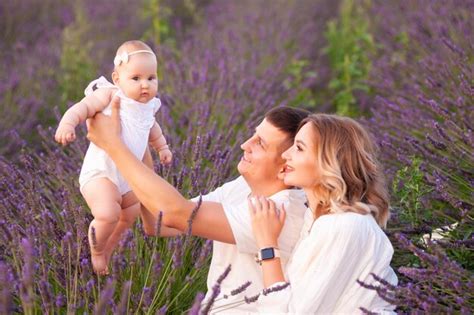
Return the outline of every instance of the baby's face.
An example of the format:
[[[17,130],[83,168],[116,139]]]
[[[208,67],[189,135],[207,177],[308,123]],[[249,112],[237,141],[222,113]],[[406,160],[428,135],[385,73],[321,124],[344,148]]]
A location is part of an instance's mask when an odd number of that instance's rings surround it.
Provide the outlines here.
[[[129,56],[129,62],[119,66],[116,71],[118,75],[114,83],[120,87],[126,96],[134,100],[142,103],[146,103],[156,96],[158,88],[157,69],[157,62],[154,55],[146,53],[140,53],[135,55]]]

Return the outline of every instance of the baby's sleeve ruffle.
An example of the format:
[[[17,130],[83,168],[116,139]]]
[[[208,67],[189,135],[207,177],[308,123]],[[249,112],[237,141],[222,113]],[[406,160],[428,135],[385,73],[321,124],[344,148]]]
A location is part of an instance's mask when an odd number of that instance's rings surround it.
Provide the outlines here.
[[[104,76],[102,76],[97,79],[89,83],[84,92],[84,93],[87,97],[89,95],[97,89],[102,88],[116,88],[116,86],[112,83],[107,80]]]

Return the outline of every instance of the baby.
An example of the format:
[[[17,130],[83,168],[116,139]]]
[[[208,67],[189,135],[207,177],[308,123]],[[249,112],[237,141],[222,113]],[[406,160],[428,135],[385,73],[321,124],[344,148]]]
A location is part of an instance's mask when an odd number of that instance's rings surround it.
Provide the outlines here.
[[[63,145],[67,144],[75,140],[75,127],[98,112],[110,115],[111,111],[109,104],[114,96],[118,96],[120,100],[120,114],[123,140],[138,159],[143,160],[148,143],[157,151],[162,163],[169,164],[172,159],[172,154],[163,135],[160,127],[154,117],[162,104],[156,96],[158,87],[156,56],[148,45],[140,41],[135,40],[125,42],[118,48],[114,63],[115,67],[112,76],[113,84],[102,77],[90,83],[85,91],[85,97],[79,102],[66,111],[60,122],[55,135],[55,140]],[[108,273],[107,265],[113,250],[116,246],[122,233],[131,226],[140,213],[140,204],[137,198],[112,161],[103,150],[91,143],[85,156],[79,179],[81,192],[91,210],[94,219],[90,224],[88,232],[92,264],[96,273],[104,275]]]

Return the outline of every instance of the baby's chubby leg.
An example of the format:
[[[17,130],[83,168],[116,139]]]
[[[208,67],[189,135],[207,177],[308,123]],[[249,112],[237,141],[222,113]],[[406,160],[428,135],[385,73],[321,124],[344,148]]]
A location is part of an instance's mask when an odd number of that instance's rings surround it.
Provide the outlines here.
[[[89,242],[91,250],[91,259],[94,270],[99,274],[107,274],[107,259],[105,255],[106,245],[118,222],[121,210],[122,197],[119,192],[117,186],[108,179],[104,177],[91,180],[82,188],[82,193],[87,203],[91,210],[94,220],[90,223],[89,230]]]
[[[121,238],[124,232],[131,227],[136,220],[140,213],[140,204],[137,198],[131,190],[122,196],[122,202],[121,206],[122,210],[120,212],[119,220],[110,236],[106,245],[105,255],[106,255],[108,261]]]

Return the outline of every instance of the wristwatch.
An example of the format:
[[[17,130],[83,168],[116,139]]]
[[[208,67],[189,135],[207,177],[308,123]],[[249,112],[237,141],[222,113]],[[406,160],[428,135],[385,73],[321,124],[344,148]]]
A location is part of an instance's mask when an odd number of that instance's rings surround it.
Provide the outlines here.
[[[279,249],[274,247],[269,247],[267,248],[263,248],[257,253],[255,258],[256,262],[260,264],[265,260],[270,260],[275,258],[279,258],[281,257]]]

